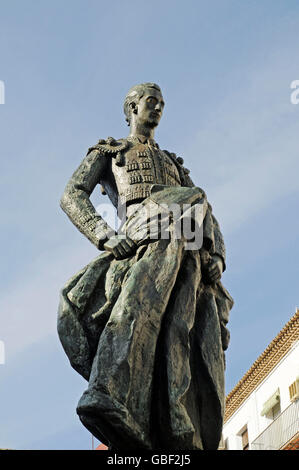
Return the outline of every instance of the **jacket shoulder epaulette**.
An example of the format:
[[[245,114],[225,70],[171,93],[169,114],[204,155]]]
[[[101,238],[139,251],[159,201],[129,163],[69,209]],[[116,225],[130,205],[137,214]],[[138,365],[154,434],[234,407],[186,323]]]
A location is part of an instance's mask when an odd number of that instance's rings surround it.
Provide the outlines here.
[[[89,153],[94,150],[98,150],[100,154],[105,155],[110,155],[114,158],[118,153],[123,151],[127,148],[129,144],[127,140],[125,139],[119,139],[117,140],[112,137],[108,137],[107,139],[99,139],[98,143],[95,145],[89,148],[87,153]]]

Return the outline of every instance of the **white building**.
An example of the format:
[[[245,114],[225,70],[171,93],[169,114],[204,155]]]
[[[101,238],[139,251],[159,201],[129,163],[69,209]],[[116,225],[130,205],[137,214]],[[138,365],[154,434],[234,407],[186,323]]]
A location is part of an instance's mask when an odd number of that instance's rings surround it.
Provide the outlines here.
[[[240,450],[276,450],[280,449],[291,450],[299,449],[299,308],[295,314],[274,339],[226,398],[226,410],[221,444],[219,449]]]

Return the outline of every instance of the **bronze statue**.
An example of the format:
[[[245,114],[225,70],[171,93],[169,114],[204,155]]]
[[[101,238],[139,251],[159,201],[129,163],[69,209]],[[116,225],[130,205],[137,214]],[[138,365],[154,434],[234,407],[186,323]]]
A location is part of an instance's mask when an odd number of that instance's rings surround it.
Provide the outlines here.
[[[116,140],[110,137],[91,148],[67,185],[61,200],[61,207],[76,226],[98,249],[105,251],[69,280],[61,293],[58,320],[58,331],[61,342],[73,368],[90,382],[78,404],[77,412],[82,422],[100,441],[117,450],[140,449],[161,449],[168,450],[217,449],[221,437],[225,396],[224,387],[225,351],[229,341],[229,333],[226,326],[233,301],[219,280],[225,267],[225,250],[222,234],[203,190],[193,184],[182,158],[160,149],[153,137],[162,115],[164,103],[160,87],[152,82],[132,87],[125,98],[124,111],[131,131],[127,138]],[[202,225],[190,212],[182,210],[182,217],[189,218],[202,229],[201,245],[188,249],[186,236],[176,236],[176,220],[170,217],[168,237],[161,237],[161,229],[153,235],[151,222],[143,210],[153,206],[156,216],[162,220],[165,215],[163,207],[176,203],[181,208],[189,204],[191,208],[202,207]],[[89,198],[98,183],[101,187],[117,210],[122,223],[117,234],[96,211]]]

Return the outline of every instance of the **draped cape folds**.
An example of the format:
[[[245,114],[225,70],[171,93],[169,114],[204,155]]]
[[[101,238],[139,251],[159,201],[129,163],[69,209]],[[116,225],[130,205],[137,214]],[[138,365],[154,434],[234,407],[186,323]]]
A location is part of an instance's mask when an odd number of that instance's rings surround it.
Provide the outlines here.
[[[149,197],[140,204],[140,209],[150,204],[162,211],[161,204],[177,203],[183,208],[183,204],[200,205],[203,217],[202,229],[203,243],[201,249],[186,249],[186,239],[175,236],[174,222],[170,223],[168,239],[149,239],[147,230],[140,238],[140,229],[149,225],[141,210],[130,216],[122,230],[127,230],[138,246],[136,253],[128,259],[116,260],[111,253],[103,252],[67,282],[61,293],[58,317],[58,331],[61,342],[73,368],[90,383],[78,403],[77,412],[82,422],[99,440],[120,450],[139,449],[174,449],[178,450],[217,449],[221,437],[224,409],[224,373],[225,365],[224,350],[228,347],[229,333],[226,327],[233,300],[220,282],[209,284],[204,280],[205,264],[211,255],[220,251],[222,236],[203,191],[197,187],[166,187],[154,185]]]

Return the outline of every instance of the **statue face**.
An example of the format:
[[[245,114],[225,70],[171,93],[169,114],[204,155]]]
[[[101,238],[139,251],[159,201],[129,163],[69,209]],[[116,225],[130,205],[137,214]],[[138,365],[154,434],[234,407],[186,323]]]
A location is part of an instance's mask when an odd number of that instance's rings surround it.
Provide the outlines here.
[[[137,111],[136,118],[134,118],[138,120],[138,123],[146,127],[155,127],[159,124],[162,114],[164,106],[164,101],[161,92],[152,88],[150,88],[145,91],[145,93],[140,99],[136,107]]]

